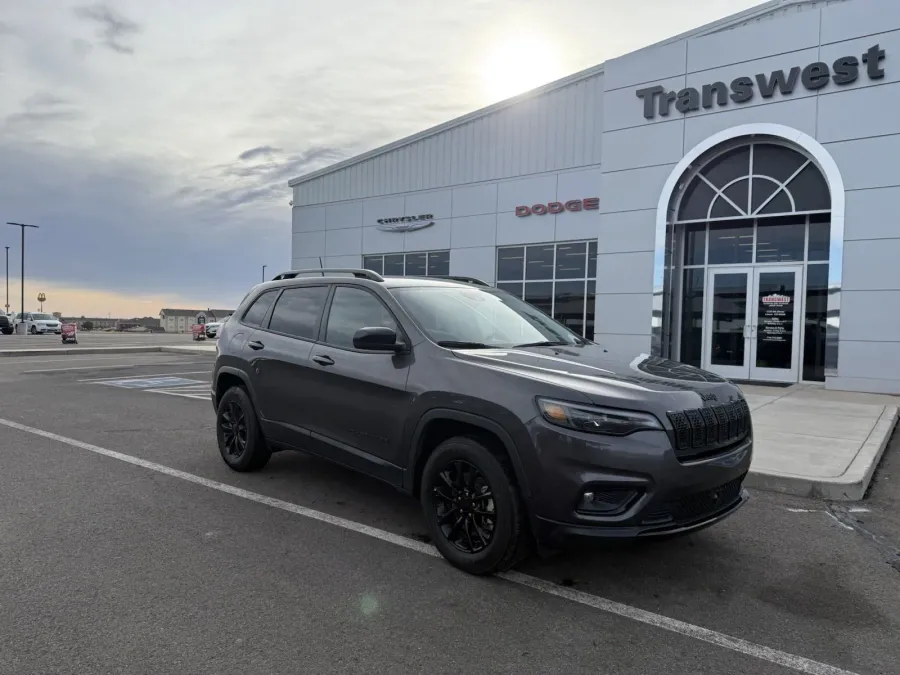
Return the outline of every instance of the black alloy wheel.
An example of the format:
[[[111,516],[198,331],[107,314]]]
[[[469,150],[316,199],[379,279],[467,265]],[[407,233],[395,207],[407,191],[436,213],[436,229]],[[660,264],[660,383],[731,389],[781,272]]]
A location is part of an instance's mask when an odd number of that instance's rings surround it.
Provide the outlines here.
[[[441,531],[450,543],[463,553],[471,554],[480,552],[489,546],[496,526],[496,506],[488,481],[477,467],[463,460],[451,460],[439,474],[443,485],[439,484],[433,488],[433,504]]]
[[[471,574],[486,575],[510,569],[528,554],[531,542],[525,511],[508,456],[487,438],[460,436],[443,441],[431,453],[422,471],[420,493],[424,516],[433,542],[443,556],[453,565]]]
[[[225,449],[228,455],[237,459],[245,452],[248,444],[248,436],[247,423],[241,407],[237,401],[230,401],[220,417],[220,424],[223,434]]]
[[[228,389],[222,396],[217,407],[216,426],[217,441],[221,456],[227,465],[235,471],[246,472],[258,470],[267,464],[272,454],[263,435],[253,404],[246,390],[238,385]]]

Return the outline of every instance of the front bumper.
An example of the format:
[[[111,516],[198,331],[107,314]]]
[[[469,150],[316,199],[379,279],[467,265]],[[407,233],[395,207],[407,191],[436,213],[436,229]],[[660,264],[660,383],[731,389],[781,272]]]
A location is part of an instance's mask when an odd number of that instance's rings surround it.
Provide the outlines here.
[[[662,431],[643,431],[619,438],[567,431],[537,419],[530,423],[529,430],[536,452],[526,471],[532,491],[530,505],[535,534],[544,544],[553,545],[570,538],[638,538],[673,535],[696,531],[717,523],[736,512],[749,498],[742,486],[752,459],[752,432],[744,439],[713,456],[693,461],[679,461],[672,449],[669,435]],[[587,512],[582,501],[584,492],[629,496],[622,499],[621,507],[603,514]]]

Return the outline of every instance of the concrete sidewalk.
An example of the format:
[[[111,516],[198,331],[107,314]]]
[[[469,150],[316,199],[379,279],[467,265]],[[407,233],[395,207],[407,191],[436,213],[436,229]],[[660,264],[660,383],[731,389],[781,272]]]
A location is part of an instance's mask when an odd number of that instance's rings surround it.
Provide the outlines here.
[[[859,500],[863,498],[897,422],[900,397],[825,390],[822,385],[799,384],[786,388],[741,385],[752,412],[755,439],[753,464],[747,482],[748,486],[795,495],[835,500]]]

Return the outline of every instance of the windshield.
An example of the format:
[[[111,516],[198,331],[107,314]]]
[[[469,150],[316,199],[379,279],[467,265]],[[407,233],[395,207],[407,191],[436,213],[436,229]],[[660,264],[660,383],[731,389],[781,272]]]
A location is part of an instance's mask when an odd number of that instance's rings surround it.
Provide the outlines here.
[[[394,289],[393,293],[399,303],[431,340],[442,346],[453,347],[505,347],[547,344],[571,345],[582,344],[586,341],[533,306],[504,291],[474,289],[466,287],[414,287]]]
[[[52,315],[41,313],[32,313],[32,319],[35,320],[41,321],[56,320]]]

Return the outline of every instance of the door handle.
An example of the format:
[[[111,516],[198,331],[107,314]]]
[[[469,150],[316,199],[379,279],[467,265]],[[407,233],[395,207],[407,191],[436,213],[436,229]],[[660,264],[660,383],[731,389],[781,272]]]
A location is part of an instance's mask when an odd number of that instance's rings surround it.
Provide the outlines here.
[[[256,350],[260,350],[264,348],[264,344],[261,342],[256,340],[252,340],[247,343],[250,348]]]
[[[334,365],[335,361],[330,357],[326,355],[316,355],[311,359],[316,363],[323,366],[327,366]]]

